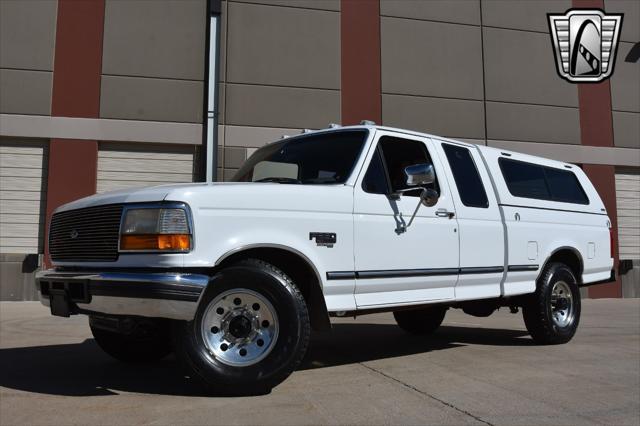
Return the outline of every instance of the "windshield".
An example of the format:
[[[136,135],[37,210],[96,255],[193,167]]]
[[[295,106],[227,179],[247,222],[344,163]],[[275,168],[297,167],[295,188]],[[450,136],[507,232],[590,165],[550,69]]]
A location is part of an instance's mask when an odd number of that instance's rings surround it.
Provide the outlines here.
[[[329,184],[344,183],[349,177],[362,150],[368,134],[367,130],[345,130],[325,133],[299,136],[270,144],[259,149],[245,162],[232,179],[235,182],[271,182],[301,184]]]

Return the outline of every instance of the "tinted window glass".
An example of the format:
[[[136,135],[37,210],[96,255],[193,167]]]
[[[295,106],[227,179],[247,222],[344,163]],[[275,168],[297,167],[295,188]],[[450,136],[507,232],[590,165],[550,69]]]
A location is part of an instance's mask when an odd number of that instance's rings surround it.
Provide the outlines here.
[[[581,204],[588,204],[589,200],[575,175],[571,171],[545,167],[544,169],[553,202],[554,201]]]
[[[365,192],[377,194],[386,194],[388,191],[387,182],[383,164],[379,149],[376,148],[374,155],[371,160],[370,164],[363,181],[363,189]]]
[[[256,151],[243,165],[232,180],[247,182],[256,181],[307,184],[327,184],[344,183],[350,175],[360,154],[367,136],[367,131],[357,130],[342,131],[298,136],[270,144]]]
[[[546,182],[544,171],[542,166],[532,164],[524,162],[500,158],[499,163],[508,188],[511,194],[520,197],[550,200],[550,194]]]
[[[511,195],[523,197],[578,204],[589,204],[588,198],[574,173],[568,170],[563,170],[550,167],[537,165],[515,160],[500,158],[499,164]]]
[[[469,207],[480,207],[485,208],[489,206],[487,195],[474,161],[471,156],[470,152],[467,148],[446,144],[442,145],[452,170],[454,179],[463,204]]]
[[[426,163],[432,164],[431,160],[427,151],[425,144],[422,142],[390,137],[382,137],[379,142],[384,158],[389,176],[392,191],[409,188],[406,184],[406,175],[404,171],[407,166]],[[417,190],[403,194],[411,196],[419,196],[421,190]],[[437,182],[429,186],[431,189],[438,189]]]

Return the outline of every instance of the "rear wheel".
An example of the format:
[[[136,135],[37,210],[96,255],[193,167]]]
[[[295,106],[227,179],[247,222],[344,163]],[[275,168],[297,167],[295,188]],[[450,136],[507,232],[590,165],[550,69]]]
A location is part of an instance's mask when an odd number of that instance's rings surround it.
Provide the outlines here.
[[[393,314],[398,325],[404,330],[412,334],[423,335],[431,334],[436,331],[443,321],[447,308],[447,307],[434,306],[421,309],[396,311]]]
[[[581,311],[581,302],[579,288],[574,274],[570,268],[560,263],[551,263],[546,267],[538,281],[536,292],[530,296],[523,307],[523,315],[526,327],[535,342],[541,344],[559,344],[568,342],[573,338],[579,323]]]
[[[103,321],[98,318],[90,317],[90,328],[96,342],[101,349],[112,357],[124,362],[137,363],[158,361],[172,352],[170,328],[168,321],[145,319],[126,319],[121,321],[122,330],[116,331],[110,330],[100,326]]]
[[[249,395],[266,393],[289,376],[300,363],[306,352],[310,335],[310,323],[307,309],[304,299],[291,279],[281,271],[268,263],[250,258],[226,268],[213,278],[201,301],[193,321],[177,323],[174,334],[176,353],[194,376],[202,381],[217,393],[233,395]]]

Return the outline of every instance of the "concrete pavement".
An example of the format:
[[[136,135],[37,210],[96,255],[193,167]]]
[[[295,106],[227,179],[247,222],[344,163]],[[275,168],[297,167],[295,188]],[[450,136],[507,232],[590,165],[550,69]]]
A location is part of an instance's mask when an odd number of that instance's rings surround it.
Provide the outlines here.
[[[640,424],[640,299],[584,301],[581,325],[572,343],[558,346],[535,346],[527,335],[520,315],[511,315],[505,309],[486,319],[470,317],[457,310],[449,310],[444,326],[430,339],[406,335],[396,326],[390,313],[334,321],[334,332],[315,336],[303,367],[269,395],[245,398],[211,398],[184,375],[173,357],[154,365],[132,366],[120,364],[101,352],[92,339],[85,316],[76,316],[69,319],[51,317],[45,307],[33,302],[0,302],[0,424],[457,424],[551,424],[555,425]]]

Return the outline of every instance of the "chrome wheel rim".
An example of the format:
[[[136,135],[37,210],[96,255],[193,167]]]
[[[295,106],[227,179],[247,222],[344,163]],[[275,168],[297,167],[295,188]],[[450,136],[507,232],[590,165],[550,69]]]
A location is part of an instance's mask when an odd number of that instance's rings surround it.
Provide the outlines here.
[[[233,366],[242,367],[253,365],[265,358],[272,350],[277,340],[279,330],[277,314],[271,303],[259,293],[246,289],[233,289],[220,294],[211,301],[207,307],[202,320],[201,329],[202,338],[209,353],[222,363]]]
[[[554,323],[559,327],[565,327],[571,324],[573,321],[575,313],[573,296],[569,286],[565,281],[559,281],[554,284],[551,295],[551,312]]]

